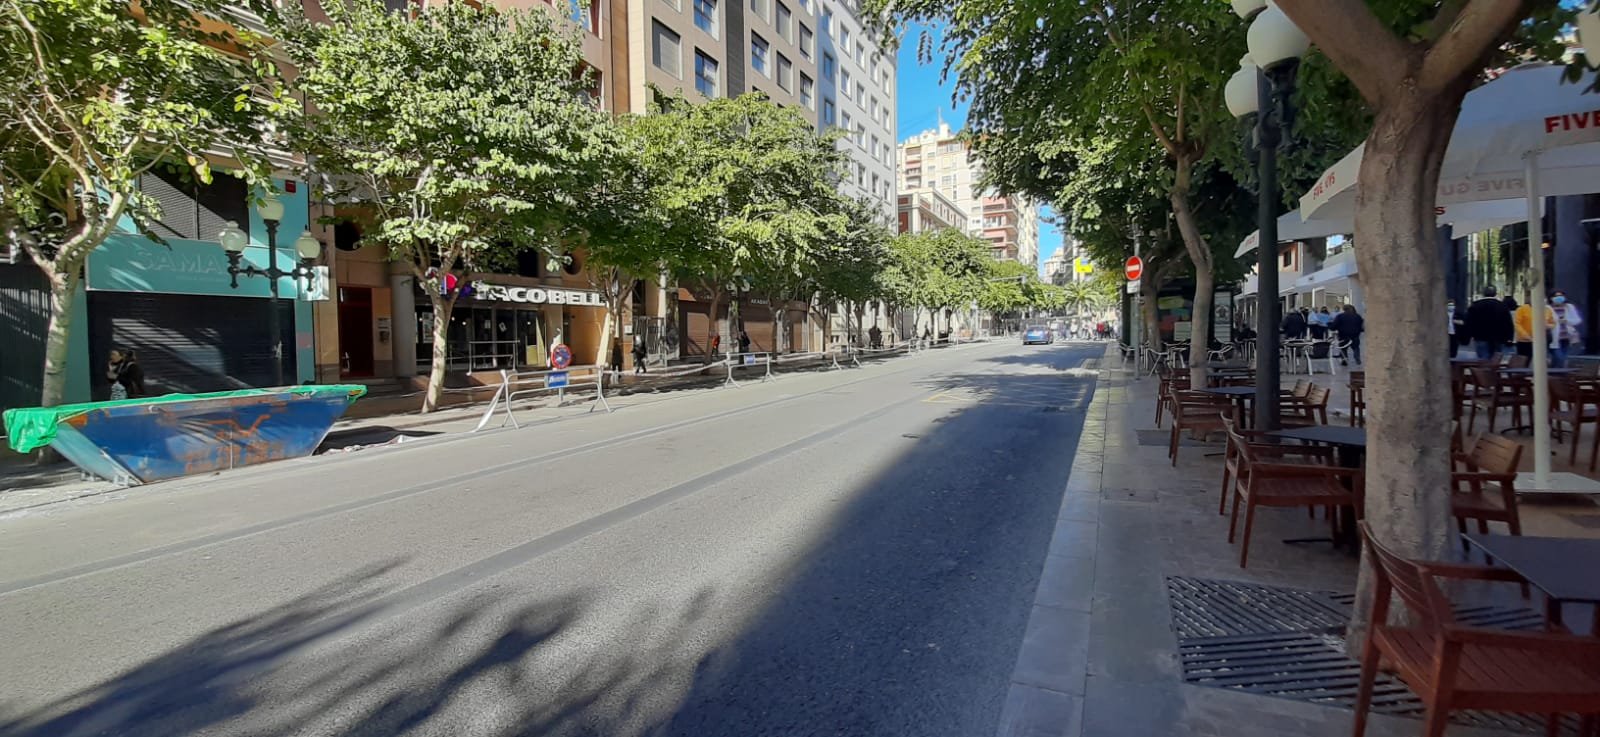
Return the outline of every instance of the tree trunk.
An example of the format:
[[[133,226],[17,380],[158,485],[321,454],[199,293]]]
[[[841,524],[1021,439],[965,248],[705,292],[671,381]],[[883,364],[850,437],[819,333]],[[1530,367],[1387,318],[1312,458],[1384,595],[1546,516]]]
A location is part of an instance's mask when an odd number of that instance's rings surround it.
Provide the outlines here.
[[[421,411],[426,414],[438,408],[442,393],[447,368],[448,346],[448,327],[455,301],[453,296],[449,297],[439,294],[439,290],[431,288],[428,291],[434,314],[433,335],[433,350],[428,387]]]
[[[74,300],[80,279],[81,267],[77,265],[62,265],[58,271],[45,271],[51,286],[51,313],[48,323],[41,403],[42,407],[53,407],[61,404],[64,398],[70,354],[70,339]],[[104,367],[91,367],[91,382],[103,379]]]
[[[1442,351],[1430,349],[1437,344],[1440,307],[1446,299],[1434,209],[1439,169],[1465,88],[1465,84],[1449,98],[1397,100],[1376,118],[1358,177],[1355,243],[1368,311],[1362,363],[1377,368],[1368,377],[1366,400],[1368,404],[1365,517],[1379,541],[1405,557],[1431,560],[1450,559],[1456,547],[1450,511],[1450,425],[1452,418],[1448,360]],[[1356,613],[1370,612],[1372,585],[1370,565],[1364,561],[1358,583]],[[1365,632],[1364,615],[1352,618],[1348,641],[1357,648]]]
[[[1159,317],[1157,305],[1157,299],[1161,286],[1161,281],[1159,277],[1141,281],[1140,287],[1141,293],[1140,319],[1144,327],[1144,343],[1151,351],[1160,351],[1162,347],[1159,326]]]
[[[1210,329],[1215,278],[1213,255],[1196,222],[1188,199],[1192,162],[1179,156],[1174,186],[1169,195],[1181,236],[1195,271],[1196,280],[1191,321],[1191,335],[1189,355],[1190,377],[1191,386],[1197,388],[1206,387],[1206,353],[1209,349]]]
[[[708,331],[706,342],[706,354],[705,363],[711,364],[714,360],[713,338],[718,335],[718,320],[723,294],[720,289],[713,289],[709,306]]]

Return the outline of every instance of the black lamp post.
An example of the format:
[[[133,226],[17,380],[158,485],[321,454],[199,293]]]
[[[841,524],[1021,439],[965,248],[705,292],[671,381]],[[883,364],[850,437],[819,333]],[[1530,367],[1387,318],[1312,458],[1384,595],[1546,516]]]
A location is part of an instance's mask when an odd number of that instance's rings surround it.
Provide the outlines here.
[[[267,230],[268,266],[264,270],[248,262],[241,265],[243,253],[248,243],[248,238],[235,222],[229,222],[220,234],[220,240],[228,259],[228,270],[233,288],[238,289],[238,276],[267,277],[272,303],[267,325],[273,340],[273,369],[275,386],[283,386],[285,382],[282,362],[283,346],[279,314],[280,297],[279,280],[286,277],[296,280],[311,277],[316,273],[312,265],[321,252],[321,243],[305,229],[294,244],[301,261],[288,270],[280,269],[277,261],[276,232],[284,214],[284,205],[270,194],[257,210]]]
[[[1247,35],[1250,53],[1241,59],[1241,67],[1225,86],[1225,99],[1230,112],[1236,117],[1254,119],[1252,147],[1259,178],[1257,263],[1258,283],[1255,427],[1261,430],[1277,429],[1279,422],[1280,370],[1279,336],[1281,311],[1278,305],[1277,224],[1280,193],[1277,175],[1277,152],[1289,142],[1284,132],[1292,127],[1294,112],[1291,101],[1300,57],[1309,47],[1309,39],[1269,0],[1231,0],[1234,11],[1251,22]]]

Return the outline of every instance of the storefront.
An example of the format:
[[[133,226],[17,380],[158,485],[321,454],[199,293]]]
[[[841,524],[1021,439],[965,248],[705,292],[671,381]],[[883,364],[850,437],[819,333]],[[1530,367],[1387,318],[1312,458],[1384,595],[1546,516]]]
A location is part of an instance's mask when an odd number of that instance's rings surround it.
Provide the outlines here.
[[[210,185],[151,175],[140,183],[146,193],[161,201],[163,246],[135,233],[117,233],[89,255],[86,272],[87,317],[77,324],[87,333],[89,369],[106,365],[112,348],[132,349],[138,355],[150,393],[199,392],[270,386],[274,383],[274,349],[281,339],[283,375],[289,383],[312,382],[313,320],[310,299],[320,297],[322,281],[281,279],[278,308],[281,334],[273,337],[267,327],[274,304],[266,278],[240,275],[234,288],[225,253],[216,240],[224,224],[235,221],[250,237],[241,261],[264,268],[268,265],[267,232],[242,181],[221,175]],[[304,184],[280,180],[275,183],[286,212],[277,229],[278,267],[287,268],[298,262],[292,244],[309,222]],[[91,392],[93,399],[107,399],[110,386],[94,380]]]
[[[487,275],[462,286],[447,329],[447,372],[464,373],[547,367],[550,347],[561,342],[569,346],[578,363],[592,363],[600,356],[607,308],[601,293],[590,290],[513,283],[516,277]],[[415,342],[417,373],[424,374],[431,370],[435,317],[430,299],[418,288],[414,295]]]

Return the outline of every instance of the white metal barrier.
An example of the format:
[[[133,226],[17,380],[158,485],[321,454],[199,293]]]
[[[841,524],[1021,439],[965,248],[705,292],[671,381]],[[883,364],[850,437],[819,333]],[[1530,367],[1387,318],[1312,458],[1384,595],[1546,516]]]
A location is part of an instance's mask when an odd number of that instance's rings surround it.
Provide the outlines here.
[[[723,362],[726,367],[726,375],[724,386],[731,386],[737,388],[739,384],[734,377],[734,370],[764,366],[764,373],[760,379],[761,382],[768,382],[774,379],[772,372],[773,354],[769,352],[751,352],[749,353],[731,353],[727,355]]]
[[[514,372],[507,370],[501,370],[502,382],[481,419],[472,432],[481,431],[488,425],[496,411],[503,407],[505,414],[501,427],[509,422],[514,427],[521,427],[514,415],[512,403],[518,398],[548,392],[555,392],[559,402],[564,402],[566,390],[593,387],[595,391],[595,400],[589,411],[593,412],[596,407],[603,407],[608,414],[613,411],[605,397],[604,386],[606,370],[602,367],[592,365],[571,367],[558,370],[541,370]],[[529,384],[538,384],[527,388],[518,388]]]

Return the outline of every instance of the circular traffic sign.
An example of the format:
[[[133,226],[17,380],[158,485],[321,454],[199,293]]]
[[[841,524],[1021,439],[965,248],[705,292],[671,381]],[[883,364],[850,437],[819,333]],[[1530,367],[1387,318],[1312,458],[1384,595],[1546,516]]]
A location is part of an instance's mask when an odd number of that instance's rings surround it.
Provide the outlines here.
[[[1125,262],[1125,275],[1128,280],[1138,280],[1142,276],[1143,266],[1142,259],[1137,256],[1132,256]]]
[[[551,349],[550,360],[552,367],[559,370],[568,368],[571,364],[572,358],[572,354],[570,348],[564,344],[557,344]]]

